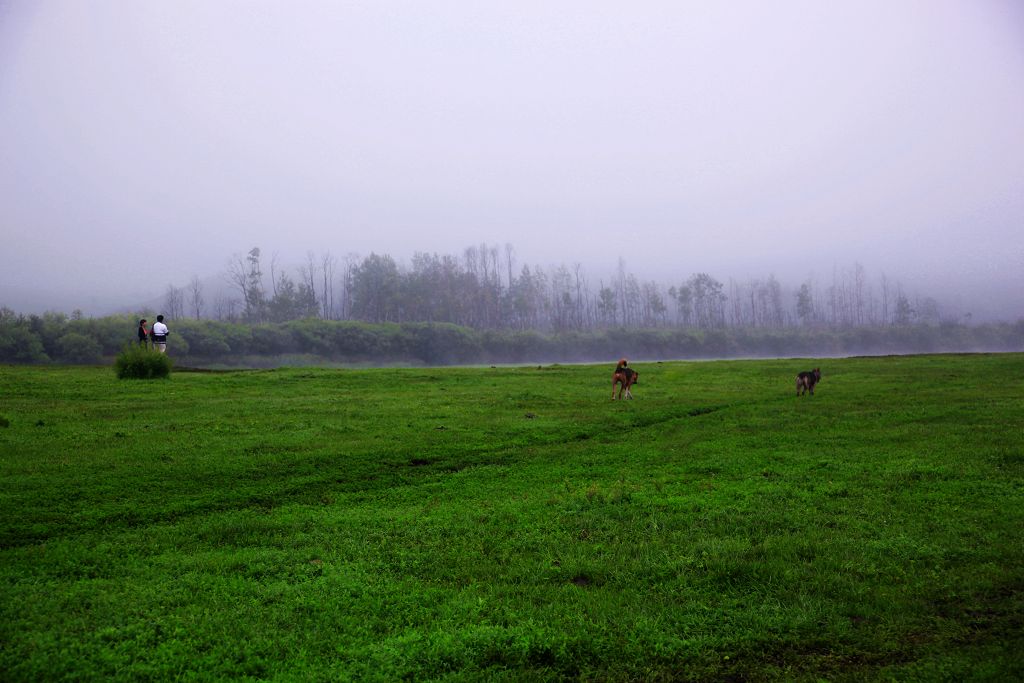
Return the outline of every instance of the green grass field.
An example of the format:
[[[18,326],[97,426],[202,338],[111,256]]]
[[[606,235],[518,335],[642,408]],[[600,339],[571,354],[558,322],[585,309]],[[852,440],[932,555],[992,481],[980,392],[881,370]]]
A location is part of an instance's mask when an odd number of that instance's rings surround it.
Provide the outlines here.
[[[350,370],[298,369],[215,373],[175,372],[168,381],[117,380],[111,368],[0,367],[0,677],[4,680],[125,680],[250,678],[284,680],[674,680],[743,679],[1021,680],[1024,667],[1024,354],[642,364],[634,401],[610,402],[610,366]],[[795,398],[794,374],[820,364],[824,375],[814,397]]]

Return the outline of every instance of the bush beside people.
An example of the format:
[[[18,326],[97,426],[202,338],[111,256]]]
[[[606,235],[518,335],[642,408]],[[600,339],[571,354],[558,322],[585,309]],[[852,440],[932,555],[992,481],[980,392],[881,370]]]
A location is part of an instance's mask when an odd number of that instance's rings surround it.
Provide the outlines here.
[[[152,349],[135,345],[128,345],[117,356],[115,362],[115,371],[119,379],[160,379],[169,377],[172,367],[172,361],[168,355]]]

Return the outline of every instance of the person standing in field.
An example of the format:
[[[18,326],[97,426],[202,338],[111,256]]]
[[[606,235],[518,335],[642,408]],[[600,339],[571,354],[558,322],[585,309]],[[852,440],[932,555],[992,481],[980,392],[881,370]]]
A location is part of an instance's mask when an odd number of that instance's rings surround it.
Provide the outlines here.
[[[151,332],[151,336],[154,347],[159,353],[166,353],[166,339],[169,331],[167,325],[163,322],[164,316],[159,314],[156,321],[153,325]]]
[[[138,337],[138,342],[141,347],[146,347],[148,341],[149,333],[146,327],[147,320],[142,318],[139,322],[137,333]]]

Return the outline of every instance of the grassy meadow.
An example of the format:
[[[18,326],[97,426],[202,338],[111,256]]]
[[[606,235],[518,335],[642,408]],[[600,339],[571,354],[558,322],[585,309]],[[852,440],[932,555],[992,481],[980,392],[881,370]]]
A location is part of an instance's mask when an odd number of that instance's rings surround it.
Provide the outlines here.
[[[119,380],[109,367],[0,367],[0,677],[4,680],[504,680],[1021,680],[1024,670],[1024,354],[999,354],[802,360],[640,363],[634,401],[611,402],[611,365],[579,366],[175,372],[168,380]],[[813,397],[795,398],[794,375],[817,364],[824,375]]]

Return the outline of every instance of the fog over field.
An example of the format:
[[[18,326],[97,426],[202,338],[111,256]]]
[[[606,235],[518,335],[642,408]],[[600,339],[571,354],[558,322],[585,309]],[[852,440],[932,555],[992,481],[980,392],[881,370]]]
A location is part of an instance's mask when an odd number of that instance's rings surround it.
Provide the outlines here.
[[[614,275],[620,258],[641,278],[675,285],[697,271],[739,280],[773,274],[791,290],[810,277],[829,283],[835,270],[858,264],[978,320],[1024,318],[1024,4],[1013,0],[806,2],[434,2],[172,2],[0,0],[0,305],[26,312],[79,309],[97,315],[152,300],[195,277],[220,280],[231,257],[257,246],[289,268],[300,265],[308,253],[388,254],[405,264],[418,252],[461,255],[466,246],[513,244],[518,265],[582,264],[592,281]]]

